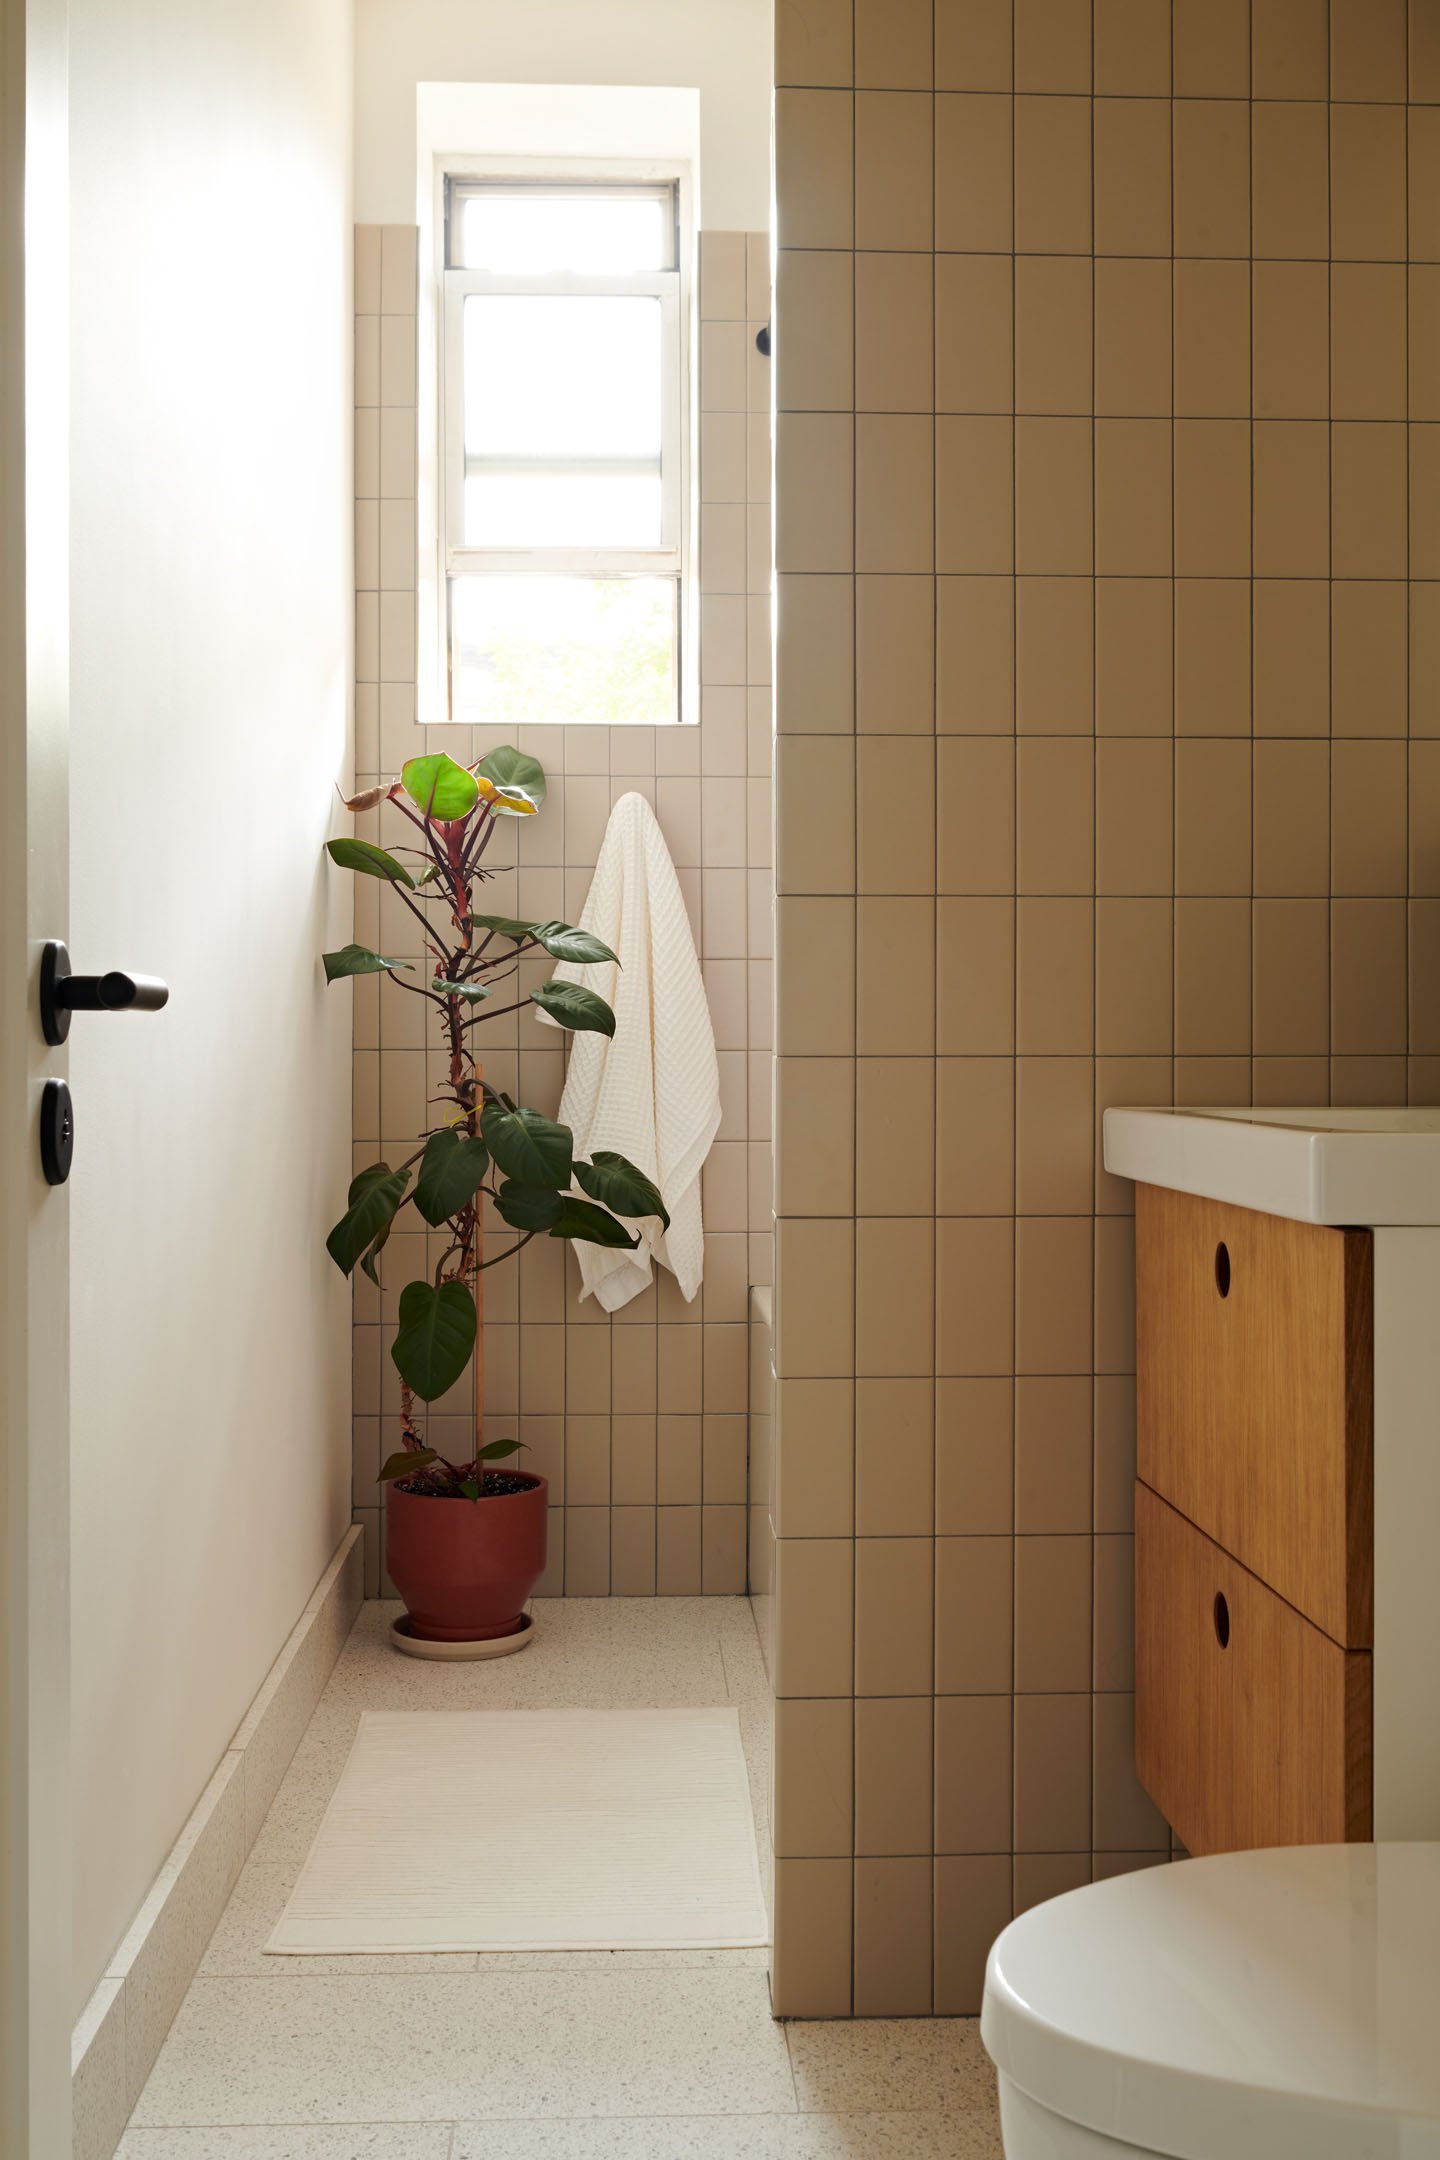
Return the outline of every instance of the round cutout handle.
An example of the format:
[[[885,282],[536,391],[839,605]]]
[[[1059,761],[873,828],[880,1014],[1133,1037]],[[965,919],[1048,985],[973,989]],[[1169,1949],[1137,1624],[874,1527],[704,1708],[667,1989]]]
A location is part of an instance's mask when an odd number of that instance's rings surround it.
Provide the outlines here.
[[[1222,1241],[1217,1244],[1214,1263],[1215,1282],[1219,1296],[1223,1299],[1228,1297],[1231,1285],[1231,1260],[1227,1244]]]
[[[1223,1592],[1217,1592],[1214,1597],[1212,1613],[1213,1624],[1217,1642],[1222,1650],[1227,1649],[1230,1639],[1230,1617],[1228,1603]]]

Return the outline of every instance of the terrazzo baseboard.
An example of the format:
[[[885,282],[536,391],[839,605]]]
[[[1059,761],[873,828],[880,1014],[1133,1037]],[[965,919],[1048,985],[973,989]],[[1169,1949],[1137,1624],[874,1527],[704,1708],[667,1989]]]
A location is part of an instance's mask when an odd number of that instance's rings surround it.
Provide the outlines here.
[[[73,2160],[110,2160],[138,2097],[361,1606],[364,1595],[364,1534],[360,1525],[350,1526],[198,1802],[72,2034]]]

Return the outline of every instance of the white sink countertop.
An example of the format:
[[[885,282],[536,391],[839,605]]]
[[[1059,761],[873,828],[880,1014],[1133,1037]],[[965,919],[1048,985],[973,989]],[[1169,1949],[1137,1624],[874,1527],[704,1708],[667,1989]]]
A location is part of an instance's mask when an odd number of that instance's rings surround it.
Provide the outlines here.
[[[1104,1167],[1116,1175],[1309,1223],[1371,1227],[1440,1225],[1440,1108],[1116,1108],[1104,1110]]]

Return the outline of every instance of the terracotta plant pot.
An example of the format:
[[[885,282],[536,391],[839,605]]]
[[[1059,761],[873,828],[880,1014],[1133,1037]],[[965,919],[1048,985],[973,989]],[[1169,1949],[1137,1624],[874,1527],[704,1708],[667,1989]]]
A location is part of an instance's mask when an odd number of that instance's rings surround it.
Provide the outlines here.
[[[484,1497],[474,1502],[403,1493],[391,1484],[386,1493],[386,1562],[392,1579],[407,1608],[411,1633],[420,1639],[453,1642],[487,1640],[519,1631],[524,1608],[546,1565],[548,1482],[543,1476],[527,1476],[525,1491]]]

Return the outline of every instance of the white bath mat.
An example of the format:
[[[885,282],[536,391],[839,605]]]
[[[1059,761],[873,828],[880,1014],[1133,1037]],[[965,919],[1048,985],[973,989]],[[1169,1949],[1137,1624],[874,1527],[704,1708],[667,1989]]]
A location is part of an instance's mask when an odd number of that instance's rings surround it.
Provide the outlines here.
[[[309,1857],[267,1947],[273,1954],[317,1954],[742,1947],[768,1941],[747,1775],[735,1708],[366,1713]]]

